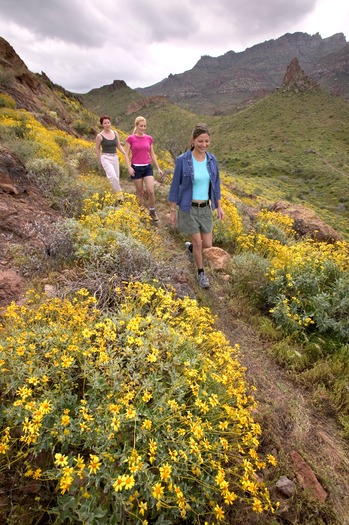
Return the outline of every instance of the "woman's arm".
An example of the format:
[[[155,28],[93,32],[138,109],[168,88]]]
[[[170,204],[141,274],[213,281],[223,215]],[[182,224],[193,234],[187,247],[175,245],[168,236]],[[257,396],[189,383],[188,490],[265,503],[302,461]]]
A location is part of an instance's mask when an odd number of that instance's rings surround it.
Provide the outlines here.
[[[222,208],[221,201],[221,189],[220,174],[218,164],[216,159],[215,158],[216,170],[216,193],[217,213],[217,217],[219,220],[223,220],[224,216],[224,212]]]
[[[178,157],[176,160],[175,167],[169,192],[168,199],[169,203],[175,203],[175,205],[178,201],[180,190],[181,183],[182,179],[182,162],[181,158]]]
[[[126,153],[123,147],[122,147],[118,133],[115,130],[115,134],[117,143],[117,147],[121,153],[125,156],[126,156]]]
[[[130,144],[126,141],[124,150],[125,160],[129,173],[131,177],[135,174],[134,170],[131,165],[130,154],[131,149]]]
[[[219,220],[223,220],[224,216],[224,212],[221,205],[221,199],[217,200],[217,217]]]
[[[96,139],[96,152],[99,164],[101,161],[101,150],[100,146],[101,144],[102,138],[100,134],[97,134]]]
[[[159,166],[157,158],[154,151],[153,144],[151,144],[150,151],[150,155],[152,160],[155,165],[158,172],[160,176],[163,176],[163,173]]]

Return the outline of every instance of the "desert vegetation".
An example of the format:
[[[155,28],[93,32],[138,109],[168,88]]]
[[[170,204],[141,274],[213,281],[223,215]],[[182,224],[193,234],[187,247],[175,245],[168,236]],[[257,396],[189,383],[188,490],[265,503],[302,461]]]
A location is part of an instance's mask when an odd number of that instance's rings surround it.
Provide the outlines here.
[[[239,350],[215,326],[215,319],[204,300],[179,295],[173,285],[166,229],[154,229],[131,193],[125,192],[124,203],[116,202],[96,164],[93,142],[43,125],[7,95],[1,95],[0,143],[21,158],[33,180],[61,214],[52,238],[47,240],[51,249],[21,254],[7,253],[26,272],[29,287],[23,304],[12,304],[2,312],[0,324],[1,413],[0,466],[5,485],[11,486],[12,504],[5,506],[7,523],[50,524],[104,524],[247,523],[284,523],[278,515],[278,501],[269,488],[282,471],[275,454],[265,453],[261,442],[264,430],[259,423],[254,394],[239,360]],[[250,176],[239,177],[228,157],[223,169],[225,222],[214,224],[215,243],[232,255],[224,290],[227,297],[243,298],[241,316],[251,316],[256,327],[271,340],[270,351],[281,364],[289,369],[296,380],[307,385],[314,398],[330,404],[345,437],[349,437],[348,349],[349,341],[348,309],[349,253],[347,240],[327,244],[296,236],[291,218],[268,210],[271,185],[255,203],[255,219],[246,220],[246,201],[231,187],[248,189]],[[156,197],[164,209],[172,166],[171,154],[161,150],[156,151],[167,176]],[[326,514],[311,513],[306,500],[297,524],[326,523]],[[54,297],[45,294],[43,279],[55,285]],[[182,243],[179,234],[173,233],[174,242]]]

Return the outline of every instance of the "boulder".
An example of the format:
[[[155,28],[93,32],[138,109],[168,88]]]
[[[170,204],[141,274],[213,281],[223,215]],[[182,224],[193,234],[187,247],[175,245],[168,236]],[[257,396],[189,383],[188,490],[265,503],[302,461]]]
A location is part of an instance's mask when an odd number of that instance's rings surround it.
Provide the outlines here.
[[[17,301],[23,293],[24,287],[24,282],[15,269],[8,269],[0,270],[0,306],[5,306],[9,305],[13,301]]]
[[[301,205],[297,205],[284,201],[278,201],[267,208],[271,211],[281,213],[290,217],[294,220],[293,228],[300,237],[306,236],[318,241],[332,243],[343,239],[340,234],[330,226],[320,219],[318,215],[313,211]]]
[[[222,270],[226,270],[231,257],[227,252],[222,249],[218,247],[210,247],[212,248],[207,248],[203,250],[204,259],[209,267],[215,270],[221,271]]]

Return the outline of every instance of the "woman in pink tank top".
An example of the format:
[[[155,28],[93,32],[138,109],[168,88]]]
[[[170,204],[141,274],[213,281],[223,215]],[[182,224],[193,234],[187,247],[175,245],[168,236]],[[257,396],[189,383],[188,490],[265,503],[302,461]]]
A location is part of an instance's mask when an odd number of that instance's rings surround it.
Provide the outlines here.
[[[152,162],[154,163],[161,178],[163,173],[159,166],[157,158],[154,151],[153,145],[154,141],[153,138],[145,133],[147,125],[145,117],[139,116],[135,119],[135,125],[133,134],[126,138],[125,149],[126,153],[125,157],[128,168],[130,179],[134,182],[136,193],[140,205],[142,208],[146,190],[149,206],[149,214],[153,221],[158,221],[159,219],[155,209],[154,176],[152,166]]]

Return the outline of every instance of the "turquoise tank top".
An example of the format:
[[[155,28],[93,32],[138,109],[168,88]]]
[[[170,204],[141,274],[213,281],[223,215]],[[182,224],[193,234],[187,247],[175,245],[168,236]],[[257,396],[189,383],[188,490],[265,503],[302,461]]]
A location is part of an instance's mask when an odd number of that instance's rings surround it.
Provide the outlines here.
[[[194,172],[193,197],[192,195],[193,200],[204,200],[202,201],[208,200],[209,196],[209,192],[210,178],[209,173],[207,167],[207,159],[201,162],[197,161],[192,155],[192,159]]]

